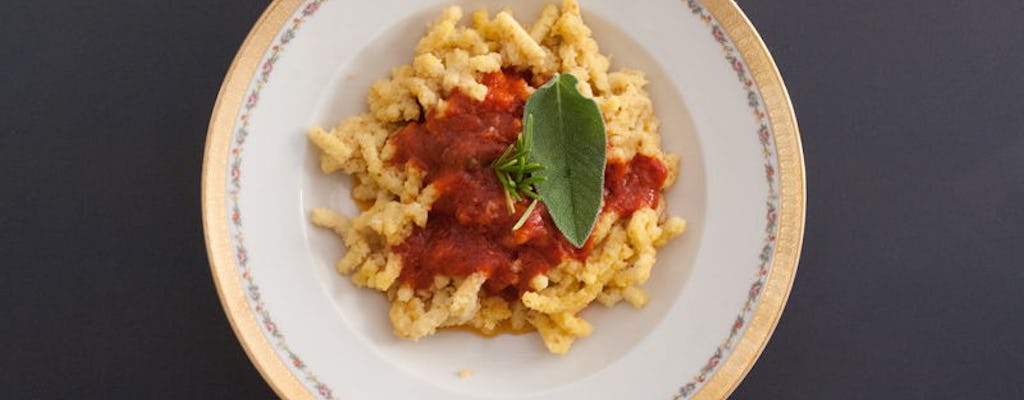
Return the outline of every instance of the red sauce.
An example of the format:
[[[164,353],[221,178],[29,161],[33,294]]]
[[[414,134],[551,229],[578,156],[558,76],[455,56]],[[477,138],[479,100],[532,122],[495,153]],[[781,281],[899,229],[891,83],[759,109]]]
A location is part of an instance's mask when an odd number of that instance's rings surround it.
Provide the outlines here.
[[[490,90],[481,103],[456,90],[449,96],[443,112],[430,112],[422,122],[411,123],[390,139],[397,148],[393,163],[412,163],[426,172],[425,182],[434,184],[440,195],[432,206],[426,227],[414,229],[412,235],[394,249],[403,258],[403,266],[399,279],[418,288],[430,287],[436,274],[464,277],[480,270],[490,275],[483,288],[487,293],[515,300],[528,289],[530,279],[558,264],[568,257],[586,258],[590,245],[576,250],[559,232],[543,204],[539,204],[523,226],[514,232],[511,228],[528,206],[528,201],[519,201],[513,214],[508,213],[503,190],[490,165],[517,137],[522,127],[520,118],[528,95],[526,80],[514,71],[487,74],[482,81]],[[606,171],[605,210],[627,215],[640,208],[657,204],[667,171],[659,160],[638,155],[629,163],[609,164]]]
[[[635,211],[645,207],[656,207],[661,196],[661,190],[667,176],[667,167],[659,160],[642,154],[638,154],[627,163],[610,163],[606,166],[605,179],[604,207],[606,211],[611,210],[618,212],[622,216],[631,216]]]

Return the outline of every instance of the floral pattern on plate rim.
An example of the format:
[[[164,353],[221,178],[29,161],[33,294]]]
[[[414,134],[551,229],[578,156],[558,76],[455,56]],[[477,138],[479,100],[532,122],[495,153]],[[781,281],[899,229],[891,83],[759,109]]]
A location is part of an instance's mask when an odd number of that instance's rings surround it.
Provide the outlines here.
[[[241,165],[245,142],[249,134],[249,119],[258,104],[260,93],[267,83],[281,54],[292,40],[303,23],[317,11],[325,0],[312,0],[304,5],[291,21],[291,25],[281,33],[276,43],[270,47],[250,88],[239,117],[236,123],[237,128],[230,149],[230,165],[228,191],[230,207],[231,235],[237,264],[248,301],[262,326],[265,336],[275,344],[281,354],[287,356],[286,364],[305,380],[315,393],[325,399],[335,399],[333,392],[325,383],[321,382],[296,353],[290,349],[283,334],[275,323],[266,307],[248,264],[248,251],[245,246],[242,231],[242,220],[238,202],[241,189]]]
[[[747,94],[747,103],[759,125],[757,135],[762,148],[768,192],[766,200],[766,220],[764,244],[759,255],[759,264],[755,279],[748,291],[748,296],[740,312],[732,324],[728,337],[720,343],[707,362],[689,382],[681,386],[674,398],[675,400],[690,398],[699,388],[716,370],[746,326],[749,317],[757,305],[769,271],[776,240],[777,227],[778,191],[776,176],[777,159],[774,147],[774,135],[766,113],[763,109],[763,101],[753,80],[748,73],[748,69],[732,42],[715,18],[703,6],[698,0],[686,0],[691,12],[702,20],[711,29],[712,37],[721,45],[726,60],[734,71]]]
[[[262,62],[259,74],[250,85],[249,93],[236,124],[237,128],[229,151],[231,158],[228,189],[228,198],[230,206],[231,235],[237,264],[250,306],[259,319],[264,333],[288,359],[287,365],[307,382],[316,394],[325,399],[335,399],[333,392],[325,383],[321,382],[302,360],[289,348],[283,334],[274,322],[266,307],[248,264],[248,253],[241,230],[242,222],[238,201],[241,190],[241,164],[245,141],[249,134],[249,119],[258,103],[261,90],[268,82],[277,60],[305,21],[315,13],[326,0],[312,0],[305,4],[291,21],[291,25],[280,34],[276,44],[270,47]],[[759,264],[755,282],[751,285],[744,305],[731,327],[729,335],[716,349],[707,362],[689,382],[680,387],[674,399],[690,398],[715,371],[745,327],[748,317],[756,306],[769,271],[776,236],[778,198],[773,135],[759,92],[748,74],[746,66],[722,28],[711,14],[696,0],[686,0],[692,13],[708,25],[714,38],[722,47],[725,56],[747,93],[748,104],[760,125],[757,133],[765,159],[765,174],[769,189],[766,204],[765,242],[759,255]]]

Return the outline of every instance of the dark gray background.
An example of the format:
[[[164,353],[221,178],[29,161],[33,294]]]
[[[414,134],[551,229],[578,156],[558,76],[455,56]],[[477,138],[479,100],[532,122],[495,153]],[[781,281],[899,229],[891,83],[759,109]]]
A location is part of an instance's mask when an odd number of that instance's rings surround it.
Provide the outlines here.
[[[738,399],[894,399],[1024,398],[1024,261],[1024,106],[1024,3],[1019,0],[854,1],[744,0],[739,2],[762,34],[787,82],[801,126],[806,155],[809,205],[803,256],[788,307],[765,353],[733,396]],[[208,270],[200,222],[199,179],[206,125],[220,84],[234,53],[268,1],[92,1],[4,2],[0,15],[0,337],[0,398],[268,398],[274,396],[246,358],[223,316]]]

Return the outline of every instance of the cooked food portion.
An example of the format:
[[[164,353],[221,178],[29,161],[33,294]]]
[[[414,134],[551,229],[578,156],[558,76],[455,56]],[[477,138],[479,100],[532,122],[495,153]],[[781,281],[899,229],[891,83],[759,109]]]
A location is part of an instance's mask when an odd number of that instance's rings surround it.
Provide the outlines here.
[[[324,173],[341,171],[354,177],[353,199],[371,206],[352,218],[327,209],[313,209],[312,222],[337,233],[348,250],[336,267],[357,285],[382,290],[393,304],[389,315],[397,335],[414,341],[445,327],[468,327],[485,334],[536,329],[551,353],[566,353],[575,339],[591,334],[592,327],[578,314],[594,300],[609,307],[623,300],[639,308],[648,302],[648,295],[638,287],[650,278],[658,248],[685,229],[683,219],[667,217],[662,192],[677,176],[678,157],[661,152],[658,126],[642,72],[630,70],[609,71],[609,59],[601,53],[574,0],[567,0],[559,7],[549,4],[535,23],[524,27],[505,10],[491,17],[485,10],[474,13],[468,27],[461,25],[462,11],[457,6],[445,10],[417,45],[412,64],[393,69],[390,78],[379,80],[368,93],[369,112],[345,119],[334,129],[312,128],[307,136],[321,150],[320,161]],[[597,104],[607,136],[602,201],[592,230],[579,247],[567,238],[547,207],[564,206],[531,186],[545,180],[542,165],[527,168],[525,155],[520,169],[507,168],[511,154],[529,147],[529,140],[524,141],[524,107],[539,87],[563,74],[579,79],[574,89]],[[571,147],[574,143],[568,135],[564,145]]]

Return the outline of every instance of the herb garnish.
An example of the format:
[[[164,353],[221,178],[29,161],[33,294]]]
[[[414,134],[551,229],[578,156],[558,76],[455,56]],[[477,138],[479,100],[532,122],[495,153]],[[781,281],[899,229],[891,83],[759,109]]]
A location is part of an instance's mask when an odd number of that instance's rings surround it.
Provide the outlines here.
[[[532,176],[537,172],[545,168],[541,164],[528,161],[531,152],[533,132],[533,115],[528,115],[524,118],[525,124],[523,132],[519,135],[515,143],[509,146],[492,165],[500,182],[505,190],[504,192],[507,206],[509,213],[515,213],[514,203],[520,201],[524,196],[533,199],[531,203],[511,230],[517,230],[522,227],[535,208],[540,197],[533,185],[546,179],[542,176]]]
[[[516,230],[522,227],[535,208],[538,200],[543,201],[555,224],[567,240],[579,249],[584,245],[595,225],[602,206],[607,139],[603,118],[595,101],[582,95],[576,88],[578,79],[571,74],[555,74],[546,84],[536,90],[527,101],[524,112],[524,130],[517,139],[492,165],[505,191],[506,202],[510,213],[515,213],[514,203],[526,197],[534,199],[512,229]]]
[[[602,206],[607,139],[603,118],[595,101],[582,95],[577,89],[578,79],[571,74],[556,74],[551,80],[533,93],[526,103],[524,114],[536,118],[536,137],[530,142],[529,161],[542,165],[544,169],[536,171],[533,175],[547,179],[536,182],[536,189],[556,225],[570,243],[579,248],[584,245],[595,225]]]

